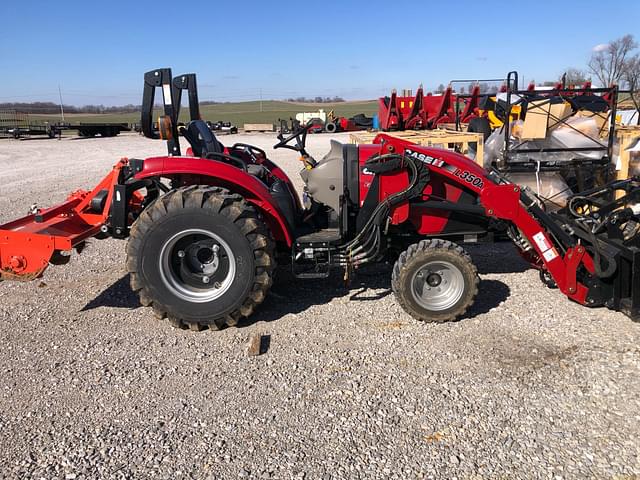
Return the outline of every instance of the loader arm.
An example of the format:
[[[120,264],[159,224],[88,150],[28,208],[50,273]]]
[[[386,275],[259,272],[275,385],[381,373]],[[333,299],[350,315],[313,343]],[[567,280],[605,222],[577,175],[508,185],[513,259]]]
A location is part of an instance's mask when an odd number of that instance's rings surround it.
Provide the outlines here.
[[[475,194],[487,217],[504,221],[511,225],[511,238],[529,260],[533,267],[549,273],[563,294],[581,304],[591,306],[605,305],[611,308],[621,309],[634,318],[638,315],[640,303],[640,266],[636,261],[640,259],[640,249],[633,247],[618,247],[618,243],[603,236],[595,241],[584,234],[580,235],[580,230],[570,217],[546,213],[540,206],[540,202],[533,194],[510,182],[495,172],[487,172],[469,159],[457,153],[413,144],[381,133],[373,142],[383,145],[383,151],[412,157],[426,163],[430,170],[449,178]],[[607,276],[597,272],[604,268],[595,262],[594,256],[601,262],[600,253],[611,261],[616,260],[615,272]],[[640,197],[640,185],[630,185],[631,180],[611,186],[611,190],[623,188]]]

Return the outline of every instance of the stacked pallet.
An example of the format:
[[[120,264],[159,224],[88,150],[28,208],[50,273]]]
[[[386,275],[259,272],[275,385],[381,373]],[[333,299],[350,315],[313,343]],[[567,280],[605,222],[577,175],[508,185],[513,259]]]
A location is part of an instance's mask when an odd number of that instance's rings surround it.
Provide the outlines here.
[[[617,156],[614,149],[614,157],[616,173],[616,179],[619,180],[627,179],[636,172],[638,168],[637,164],[640,160],[640,126],[616,126],[615,131],[615,143],[618,147]],[[630,170],[636,170],[631,173]]]
[[[275,131],[275,125],[266,123],[260,123],[252,124],[244,123],[244,133],[255,132],[271,132]]]
[[[468,156],[473,153],[470,149],[470,143],[478,150],[475,156],[475,160],[479,165],[483,165],[483,134],[475,132],[463,132],[451,130],[439,130],[406,131],[390,132],[358,132],[350,134],[350,143],[355,144],[361,144],[372,143],[376,136],[381,133],[396,138],[412,142],[419,145],[454,150]]]

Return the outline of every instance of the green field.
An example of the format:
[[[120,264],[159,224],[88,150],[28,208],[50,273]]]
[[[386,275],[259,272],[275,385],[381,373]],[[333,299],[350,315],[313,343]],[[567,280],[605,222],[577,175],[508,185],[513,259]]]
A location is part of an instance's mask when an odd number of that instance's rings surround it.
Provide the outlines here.
[[[333,110],[336,115],[350,117],[356,114],[361,113],[371,116],[377,111],[377,103],[373,101],[364,101],[316,104],[304,103],[297,103],[278,101],[252,101],[250,102],[227,103],[212,105],[205,105],[201,107],[201,115],[203,119],[213,121],[229,121],[241,128],[246,123],[276,123],[278,118],[287,119],[294,117],[296,113],[316,111],[321,108],[326,112]],[[71,114],[65,115],[65,121],[74,123],[79,122],[119,122],[136,123],[140,121],[140,113],[131,113],[127,114]],[[60,122],[60,115],[30,115],[31,120],[37,121]],[[188,120],[188,108],[183,107],[180,117],[181,122]]]

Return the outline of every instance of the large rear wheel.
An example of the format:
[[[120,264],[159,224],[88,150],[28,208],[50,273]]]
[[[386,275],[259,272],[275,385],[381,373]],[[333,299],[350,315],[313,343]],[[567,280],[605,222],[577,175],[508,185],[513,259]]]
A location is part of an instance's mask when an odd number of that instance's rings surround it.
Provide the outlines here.
[[[474,301],[478,291],[479,280],[477,270],[468,254],[460,247],[452,242],[431,238],[412,245],[400,255],[394,266],[392,276],[392,289],[398,302],[407,313],[420,321],[441,323],[453,320],[463,315]]]
[[[132,227],[127,249],[127,265],[130,275],[132,289],[137,292],[143,305],[152,307],[158,317],[167,317],[177,327],[188,327],[198,330],[208,327],[216,329],[237,324],[240,318],[249,316],[257,305],[263,301],[270,286],[275,265],[273,242],[258,213],[239,196],[217,187],[191,186],[175,190],[158,199],[142,213]]]

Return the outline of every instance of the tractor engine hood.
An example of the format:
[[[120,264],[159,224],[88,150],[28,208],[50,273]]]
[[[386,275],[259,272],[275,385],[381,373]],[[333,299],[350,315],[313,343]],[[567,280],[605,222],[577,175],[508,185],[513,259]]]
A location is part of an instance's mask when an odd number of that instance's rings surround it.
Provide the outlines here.
[[[311,169],[306,169],[301,170],[300,175],[306,185],[306,190],[309,195],[314,201],[328,206],[336,212],[340,212],[340,198],[344,192],[343,165],[344,167],[343,145],[335,140],[331,140],[331,147],[329,152]]]

